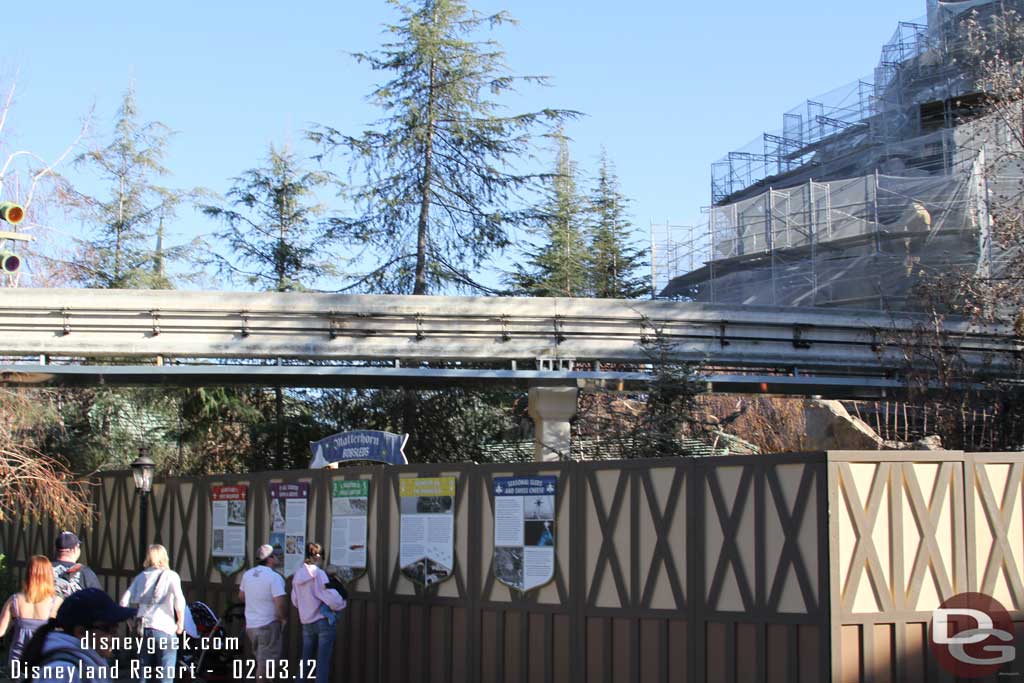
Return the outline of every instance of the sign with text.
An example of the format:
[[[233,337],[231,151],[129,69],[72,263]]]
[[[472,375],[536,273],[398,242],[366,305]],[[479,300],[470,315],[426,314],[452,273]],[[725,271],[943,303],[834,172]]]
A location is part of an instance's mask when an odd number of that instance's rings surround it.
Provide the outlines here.
[[[495,477],[493,481],[494,505],[494,572],[498,580],[521,592],[542,586],[554,579],[555,553],[555,498],[557,487],[557,476],[521,476],[517,477]]]
[[[453,572],[454,548],[455,477],[441,477],[437,478],[404,478],[399,480],[400,526],[399,561],[403,574],[413,582],[426,586],[448,579]]]
[[[244,566],[246,552],[247,486],[242,485],[211,486],[212,510],[212,546],[211,553],[215,565],[220,572],[226,575],[234,574]]]
[[[307,518],[307,503],[309,496],[309,484],[305,482],[296,483],[270,483],[271,518],[272,522],[270,543],[274,548],[275,555],[279,557],[283,556],[283,572],[286,578],[291,576],[304,559],[305,553]]]
[[[322,468],[332,463],[370,460],[395,465],[403,465],[408,463],[403,450],[409,436],[380,431],[363,430],[340,433],[315,442],[310,442],[310,448],[313,455],[310,468]]]
[[[347,583],[364,573],[367,565],[367,525],[369,486],[370,482],[366,480],[334,480],[332,484],[332,525],[330,541],[330,563],[337,568],[335,574]]]

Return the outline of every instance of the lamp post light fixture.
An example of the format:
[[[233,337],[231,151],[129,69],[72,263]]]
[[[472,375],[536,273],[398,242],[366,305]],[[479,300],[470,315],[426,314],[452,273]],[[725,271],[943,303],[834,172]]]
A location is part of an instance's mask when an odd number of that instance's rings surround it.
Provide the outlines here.
[[[139,448],[139,455],[131,465],[136,490],[140,497],[140,564],[144,564],[148,549],[148,497],[151,491],[155,466],[155,462],[148,456],[149,448],[144,446]]]

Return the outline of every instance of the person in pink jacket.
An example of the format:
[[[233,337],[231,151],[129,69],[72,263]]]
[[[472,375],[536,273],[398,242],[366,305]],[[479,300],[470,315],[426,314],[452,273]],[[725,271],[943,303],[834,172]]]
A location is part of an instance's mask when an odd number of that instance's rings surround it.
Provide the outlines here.
[[[315,679],[317,683],[329,682],[334,642],[336,637],[335,620],[325,616],[324,605],[328,610],[337,611],[345,608],[346,602],[336,590],[327,588],[328,576],[318,565],[323,560],[322,545],[315,543],[307,543],[305,561],[296,571],[293,577],[291,600],[293,605],[297,607],[302,625],[302,654],[303,670],[308,676],[310,660],[316,660]]]

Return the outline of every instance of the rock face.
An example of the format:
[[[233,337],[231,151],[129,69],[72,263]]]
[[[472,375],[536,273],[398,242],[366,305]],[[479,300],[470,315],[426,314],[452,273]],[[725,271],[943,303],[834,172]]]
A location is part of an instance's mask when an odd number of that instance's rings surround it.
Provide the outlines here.
[[[941,437],[934,435],[926,436],[913,442],[884,441],[865,421],[849,414],[839,401],[829,400],[811,400],[805,404],[806,438],[805,447],[809,450],[907,450],[920,451],[943,450]]]
[[[810,450],[884,450],[888,445],[863,421],[849,414],[839,401],[829,400],[812,400],[807,402],[805,409],[806,429],[806,447]]]
[[[930,435],[917,440],[912,444],[911,449],[914,450],[943,450],[941,437],[937,435]]]

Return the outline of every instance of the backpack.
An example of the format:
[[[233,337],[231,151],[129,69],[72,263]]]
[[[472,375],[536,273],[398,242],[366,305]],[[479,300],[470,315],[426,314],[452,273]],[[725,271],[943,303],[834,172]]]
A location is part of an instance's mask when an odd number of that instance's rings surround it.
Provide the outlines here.
[[[53,565],[55,588],[55,594],[63,599],[65,599],[74,593],[80,590],[84,587],[82,581],[81,564],[75,564],[69,567],[59,564]]]

